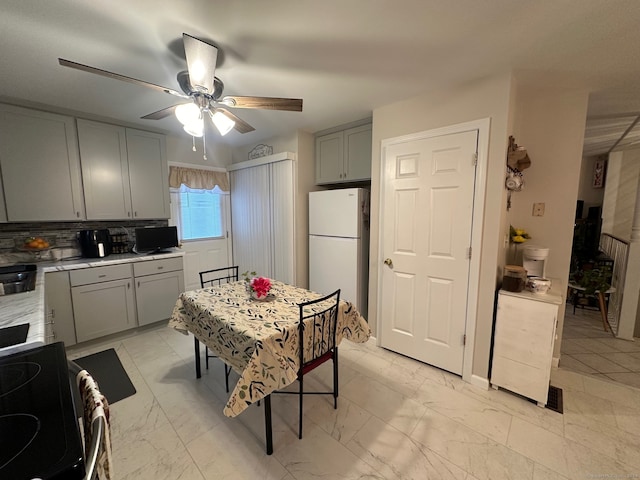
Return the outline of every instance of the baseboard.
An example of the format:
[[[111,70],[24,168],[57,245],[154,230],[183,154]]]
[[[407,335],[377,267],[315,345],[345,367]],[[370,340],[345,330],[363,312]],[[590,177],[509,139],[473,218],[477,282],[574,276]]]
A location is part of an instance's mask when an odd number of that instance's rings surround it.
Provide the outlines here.
[[[481,377],[477,375],[471,375],[469,383],[477,387],[487,390],[489,389],[490,385],[489,379]]]

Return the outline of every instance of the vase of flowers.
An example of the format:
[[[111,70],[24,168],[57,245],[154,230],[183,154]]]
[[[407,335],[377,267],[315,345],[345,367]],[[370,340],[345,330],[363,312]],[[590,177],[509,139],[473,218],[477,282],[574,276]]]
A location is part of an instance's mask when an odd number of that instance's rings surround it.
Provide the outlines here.
[[[523,243],[532,237],[523,229],[515,228],[512,226],[510,226],[510,238],[512,242],[517,244],[519,243]]]
[[[253,277],[249,283],[252,297],[257,300],[266,300],[272,285],[271,280],[265,277]]]

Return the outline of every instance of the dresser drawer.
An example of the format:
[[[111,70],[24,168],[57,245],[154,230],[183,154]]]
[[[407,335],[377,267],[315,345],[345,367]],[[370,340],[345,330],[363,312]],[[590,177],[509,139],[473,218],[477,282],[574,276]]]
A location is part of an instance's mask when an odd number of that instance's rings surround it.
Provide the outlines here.
[[[145,276],[155,274],[174,271],[179,271],[183,270],[183,257],[171,257],[171,258],[138,262],[133,265],[135,277]]]
[[[129,278],[131,277],[131,264],[122,264],[120,265],[114,265],[91,268],[88,268],[70,271],[70,280],[71,286],[85,285],[89,284]]]

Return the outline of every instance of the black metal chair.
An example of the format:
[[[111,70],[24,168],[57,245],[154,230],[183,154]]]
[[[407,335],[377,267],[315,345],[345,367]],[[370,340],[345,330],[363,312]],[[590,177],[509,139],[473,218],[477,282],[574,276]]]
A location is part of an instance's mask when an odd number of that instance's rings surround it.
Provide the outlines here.
[[[217,286],[234,281],[239,281],[239,266],[230,266],[199,272],[201,288]],[[197,376],[200,377],[199,366],[199,356],[200,352],[198,339],[194,335],[194,342],[196,361]],[[231,368],[224,363],[225,373],[225,382],[226,392],[229,393],[229,384],[228,380]],[[205,361],[206,369],[209,369],[209,358],[219,358],[215,355],[211,355],[207,347],[205,345]]]
[[[298,327],[300,343],[299,356],[299,366],[297,377],[299,384],[299,391],[278,391],[273,393],[299,394],[299,440],[302,436],[303,394],[334,395],[334,409],[337,409],[338,387],[338,348],[336,344],[336,334],[340,295],[340,289],[334,292],[319,299],[299,304],[300,316]],[[331,359],[333,363],[333,391],[320,391],[304,392],[304,375]]]

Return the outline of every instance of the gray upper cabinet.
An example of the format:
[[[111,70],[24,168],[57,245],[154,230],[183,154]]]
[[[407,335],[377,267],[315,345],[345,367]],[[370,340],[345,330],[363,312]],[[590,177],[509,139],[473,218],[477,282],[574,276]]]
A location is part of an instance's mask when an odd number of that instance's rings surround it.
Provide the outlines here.
[[[84,206],[75,122],[71,117],[8,105],[0,104],[0,167],[2,174],[6,214],[8,222],[35,221],[70,221],[84,218]]]
[[[129,176],[133,213],[134,218],[141,219],[170,218],[168,175],[168,166],[166,154],[165,136],[160,134],[130,129],[126,129],[129,170]]]
[[[168,171],[164,136],[156,134],[88,120],[78,119],[78,131],[87,217],[91,220],[148,219],[169,218]]]
[[[316,136],[316,185],[362,181],[367,181],[371,179],[371,159],[372,125],[366,124],[318,136]]]

